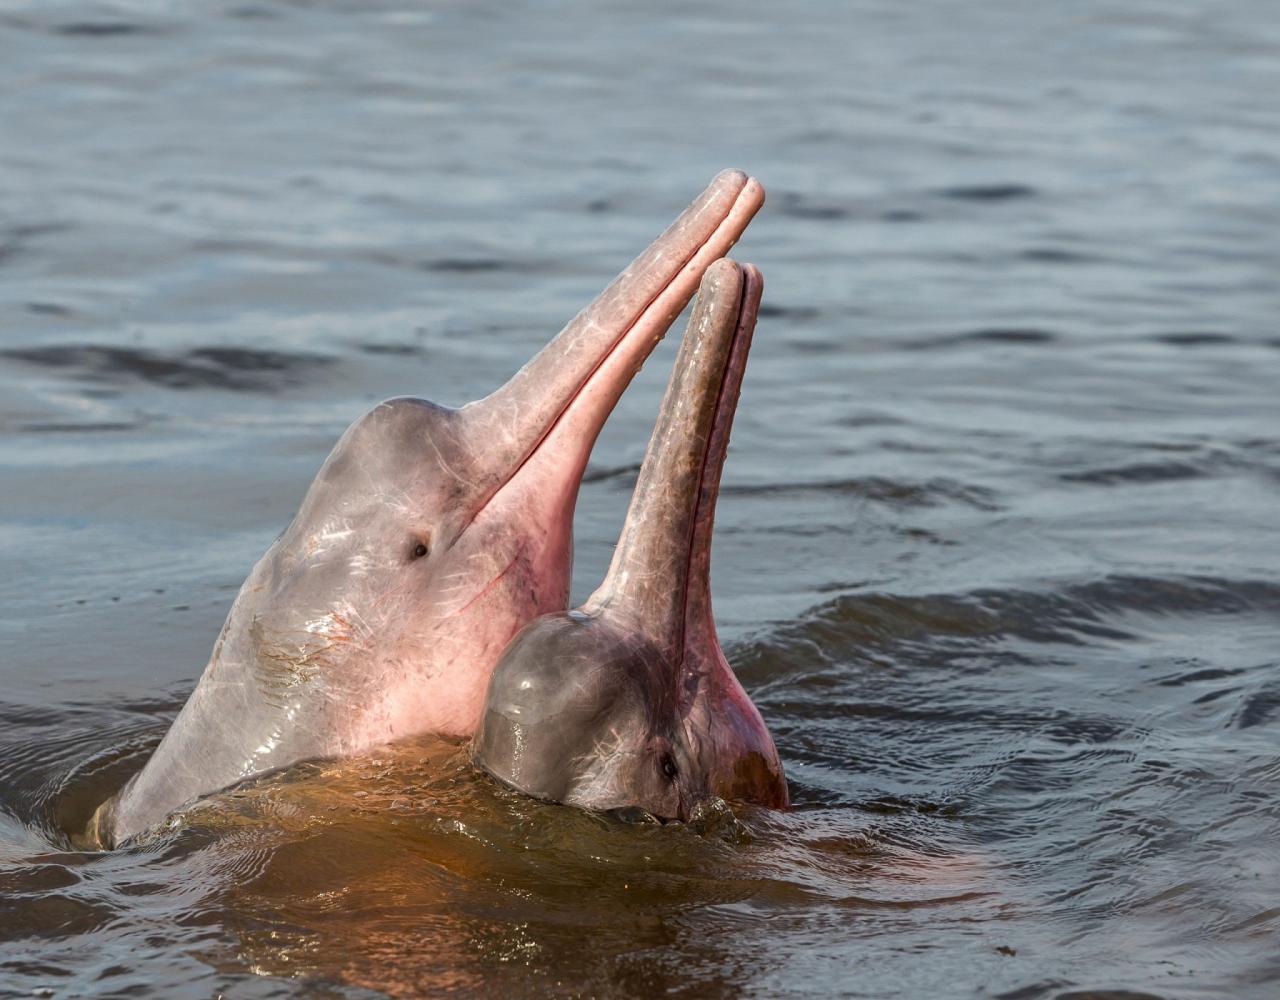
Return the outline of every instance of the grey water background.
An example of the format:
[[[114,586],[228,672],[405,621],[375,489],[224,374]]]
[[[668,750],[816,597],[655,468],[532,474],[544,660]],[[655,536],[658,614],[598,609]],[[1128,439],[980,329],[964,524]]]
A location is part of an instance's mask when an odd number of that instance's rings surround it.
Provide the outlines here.
[[[456,994],[1078,998],[1274,997],[1280,977],[1280,16],[1270,0],[1028,3],[569,4],[351,2],[49,3],[0,5],[0,995],[226,997]],[[726,649],[777,738],[796,804],[787,814],[740,813],[697,829],[633,827],[518,800],[469,772],[461,748],[424,744],[298,775],[210,806],[210,819],[110,856],[72,851],[61,835],[144,758],[190,690],[242,577],[286,522],[341,429],[381,397],[409,393],[457,404],[486,393],[526,359],[726,165],[759,175],[770,197],[736,254],[763,267],[767,290],[718,513],[713,586]],[[600,438],[578,508],[575,598],[586,595],[605,569],[673,354],[674,335],[648,363]]]

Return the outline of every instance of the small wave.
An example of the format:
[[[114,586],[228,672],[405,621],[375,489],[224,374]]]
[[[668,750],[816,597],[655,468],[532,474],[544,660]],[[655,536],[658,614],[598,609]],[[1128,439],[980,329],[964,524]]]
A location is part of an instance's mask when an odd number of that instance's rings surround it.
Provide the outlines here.
[[[498,272],[516,269],[514,262],[492,258],[444,258],[436,260],[422,262],[421,267],[426,270],[440,272],[465,274],[481,272]]]
[[[1156,342],[1174,346],[1189,347],[1238,343],[1238,339],[1230,335],[1217,332],[1206,331],[1167,332],[1149,338]]]
[[[1180,457],[1156,458],[1094,467],[1060,473],[1057,478],[1064,483],[1103,486],[1147,485],[1251,473],[1273,476],[1278,472],[1267,461],[1275,451],[1274,442],[1263,440],[1250,440],[1239,442],[1224,442],[1219,445],[1166,441],[1146,441],[1139,447],[1145,451]]]
[[[1048,330],[1032,327],[989,327],[938,336],[908,339],[895,343],[895,347],[907,350],[927,350],[987,343],[1012,346],[1049,344],[1060,340],[1060,335]]]
[[[1002,509],[994,490],[945,478],[938,478],[920,482],[911,482],[881,477],[859,477],[806,483],[727,484],[721,488],[722,494],[745,496],[801,496],[813,494],[846,494],[866,500],[900,508],[938,507],[948,503],[958,503],[978,510],[993,512]]]
[[[28,302],[25,308],[30,314],[65,318],[74,315],[72,310],[56,303],[46,302]]]
[[[167,723],[149,715],[139,715],[117,706],[108,710],[67,705],[54,709],[0,703],[0,727],[6,735],[0,742],[0,798],[21,823],[38,830],[56,842],[65,843],[65,837],[82,831],[94,809],[117,789],[137,769],[159,741]]]
[[[516,274],[540,273],[547,270],[547,264],[542,261],[479,255],[469,256],[462,255],[421,258],[412,255],[380,251],[366,255],[368,259],[377,264],[395,268],[463,276],[505,273]]]
[[[628,463],[615,466],[603,467],[589,466],[582,478],[582,483],[592,483],[616,480],[629,485],[633,483],[640,470],[640,463]]]
[[[1018,255],[1019,259],[1035,263],[1060,264],[1080,264],[1103,263],[1108,259],[1099,255],[1082,253],[1055,247],[1034,247],[1021,251]]]
[[[1161,679],[1155,682],[1161,687],[1178,687],[1188,684],[1219,680],[1237,676],[1245,672],[1240,669],[1212,668],[1203,668]]]
[[[783,215],[800,221],[829,222],[855,220],[866,222],[913,223],[926,220],[928,216],[920,208],[898,205],[884,208],[884,198],[865,199],[844,203],[815,200],[811,195],[794,192],[785,192],[775,197]]]
[[[0,228],[0,267],[29,251],[29,244],[39,237],[65,231],[72,227],[63,223],[28,223]]]
[[[921,212],[910,209],[891,209],[883,212],[880,216],[881,221],[893,223],[910,223],[924,221],[927,217]]]
[[[384,355],[408,357],[422,354],[422,348],[415,344],[388,342],[370,342],[355,345],[360,352],[376,355]]]
[[[819,221],[830,221],[848,219],[852,213],[850,208],[830,202],[818,202],[807,196],[794,192],[785,192],[774,199],[779,206],[783,215],[797,219]]]
[[[984,328],[959,335],[958,340],[970,342],[990,342],[1006,344],[1035,344],[1048,343],[1058,339],[1058,335],[1046,330],[1035,328]]]
[[[58,939],[73,935],[92,933],[107,924],[115,915],[114,909],[106,904],[90,902],[69,893],[38,891],[30,893],[14,892],[11,897],[20,905],[5,908],[15,916],[8,919],[0,918],[0,935],[6,940],[23,937],[48,937]]]
[[[1063,482],[1108,486],[1135,483],[1154,483],[1203,478],[1212,475],[1210,471],[1189,463],[1175,462],[1149,462],[1063,474],[1058,477]]]
[[[1258,581],[1235,581],[1208,577],[1158,578],[1115,575],[1083,583],[1070,583],[1043,590],[980,589],[961,594],[901,595],[878,593],[844,595],[809,612],[798,622],[781,627],[773,635],[747,643],[734,658],[748,676],[771,677],[774,665],[799,659],[829,664],[865,661],[869,655],[903,654],[917,647],[928,651],[931,662],[954,661],[977,645],[991,645],[1011,638],[1038,644],[1084,645],[1095,640],[1126,641],[1137,637],[1133,624],[1121,620],[1125,614],[1206,615],[1280,614],[1280,584]],[[1269,703],[1260,700],[1259,711]]]
[[[1245,696],[1242,703],[1231,719],[1231,725],[1238,729],[1247,729],[1273,722],[1280,718],[1280,682],[1273,682],[1264,685],[1261,689]]]
[[[767,319],[784,319],[794,322],[810,321],[818,318],[822,315],[821,310],[810,306],[791,306],[783,304],[762,303],[759,309],[759,317]]]
[[[17,430],[22,433],[45,434],[69,433],[67,434],[114,432],[135,430],[144,425],[142,421],[127,422],[113,421],[106,421],[97,423],[75,422],[46,422],[26,423],[18,425]]]
[[[941,197],[957,200],[987,203],[994,203],[1031,198],[1038,195],[1038,190],[1028,185],[1017,183],[991,183],[993,184],[960,185],[943,188],[937,192]]]
[[[184,352],[167,352],[107,345],[75,344],[13,348],[0,351],[0,356],[31,365],[69,372],[73,377],[87,381],[119,384],[137,381],[174,389],[216,389],[238,391],[261,391],[302,384],[313,372],[335,365],[335,359],[324,355],[285,352],[241,347],[203,347]]]
[[[74,37],[103,38],[157,33],[155,28],[144,25],[127,22],[71,22],[53,26],[51,30],[53,34]]]

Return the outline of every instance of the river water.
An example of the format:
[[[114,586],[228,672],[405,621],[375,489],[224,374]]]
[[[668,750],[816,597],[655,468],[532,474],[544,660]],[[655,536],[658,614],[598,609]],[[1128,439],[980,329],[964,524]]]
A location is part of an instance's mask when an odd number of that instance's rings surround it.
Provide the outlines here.
[[[1272,0],[1114,2],[576,4],[383,1],[108,3],[9,0],[0,24],[0,995],[207,997],[486,995],[1096,998],[1273,997],[1280,988],[1280,21]],[[523,800],[470,771],[462,746],[425,740],[337,764],[313,763],[204,805],[178,831],[113,854],[75,852],[64,836],[145,758],[193,686],[241,579],[282,527],[341,429],[380,398],[407,393],[461,404],[503,381],[726,165],[756,173],[771,195],[736,254],[761,266],[768,284],[718,514],[713,587],[727,653],[777,738],[796,804],[786,813],[714,811],[689,827],[632,825]],[[606,566],[675,350],[671,336],[628,392],[599,442],[579,504],[574,599],[588,594]]]

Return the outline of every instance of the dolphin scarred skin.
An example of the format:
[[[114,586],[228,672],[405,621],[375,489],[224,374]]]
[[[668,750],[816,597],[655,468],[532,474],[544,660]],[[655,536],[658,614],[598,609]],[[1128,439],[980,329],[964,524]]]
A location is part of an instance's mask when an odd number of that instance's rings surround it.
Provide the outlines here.
[[[108,848],[147,831],[201,796],[304,759],[347,755],[418,732],[470,737],[478,724],[490,671],[510,638],[532,618],[567,606],[572,554],[572,517],[582,475],[598,432],[631,379],[695,291],[706,267],[730,250],[764,200],[762,185],[739,171],[724,171],[643,254],[498,391],[456,410],[411,397],[387,400],[353,423],[327,457],[293,521],[255,566],[238,594],[195,689],[147,764],[91,818],[86,838]]]
[[[545,615],[526,626],[508,646],[491,676],[483,719],[471,748],[472,760],[500,781],[533,797],[595,810],[640,809],[661,819],[688,820],[700,804],[715,798],[781,808],[788,804],[788,790],[774,742],[761,716],[730,668],[717,637],[710,600],[709,567],[713,520],[720,479],[763,286],[759,270],[724,259],[707,269],[643,465],[606,580],[578,610]]]

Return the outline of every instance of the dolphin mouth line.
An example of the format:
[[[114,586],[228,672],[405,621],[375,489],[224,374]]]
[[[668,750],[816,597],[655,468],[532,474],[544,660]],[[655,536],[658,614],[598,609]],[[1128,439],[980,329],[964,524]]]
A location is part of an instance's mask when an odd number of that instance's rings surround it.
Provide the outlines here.
[[[445,616],[447,618],[455,617],[466,612],[498,584],[514,567],[527,548],[527,543],[522,543],[514,554],[504,567],[460,607]]]
[[[637,328],[641,327],[655,305],[676,283],[691,263],[728,228],[734,225],[740,208],[751,201],[753,183],[759,186],[754,177],[748,177],[716,226],[672,271],[668,280],[635,315],[598,359],[546,425],[529,450],[502,481],[478,507],[457,532],[450,544],[450,548],[536,456],[543,445],[590,386],[600,371],[618,352]],[[661,341],[665,332],[656,338]]]
[[[686,562],[683,601],[685,612],[681,619],[681,648],[688,631],[689,604],[694,588],[696,568],[694,562],[700,545],[710,547],[711,530],[732,423],[736,415],[737,399],[745,374],[746,362],[757,316],[762,282],[755,266],[747,265],[742,268],[742,279],[735,326],[720,375],[711,423],[702,452],[699,475],[696,482],[697,495],[694,502],[685,556]]]

